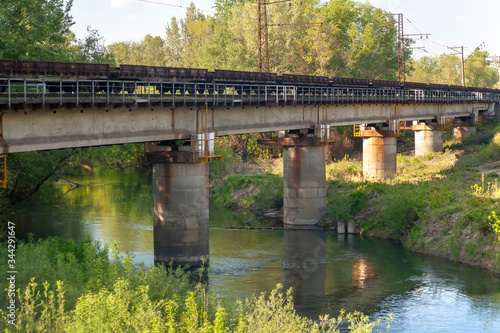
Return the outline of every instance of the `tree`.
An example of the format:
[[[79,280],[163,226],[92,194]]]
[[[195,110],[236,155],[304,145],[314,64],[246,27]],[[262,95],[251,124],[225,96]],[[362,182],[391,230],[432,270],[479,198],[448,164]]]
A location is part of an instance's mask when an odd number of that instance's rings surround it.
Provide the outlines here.
[[[299,53],[302,59],[307,63],[308,71],[312,74],[331,76],[358,77],[378,79],[396,79],[397,65],[397,43],[394,22],[379,9],[375,8],[368,3],[359,3],[349,0],[333,0],[318,9],[315,22],[323,24],[309,27],[304,38],[299,41]]]
[[[415,82],[427,83],[431,83],[436,81],[435,76],[438,66],[438,58],[425,56],[417,59],[412,59],[412,65],[413,69],[411,73],[410,73],[408,77],[408,81]]]
[[[9,154],[8,169],[8,188],[4,191],[0,192],[0,215],[5,215],[20,205],[25,205],[30,199],[34,199],[40,203],[49,203],[57,198],[60,193],[58,190],[47,186],[48,182],[55,180],[66,166],[70,158],[76,153],[76,149],[70,150],[61,150],[19,153]]]
[[[183,62],[183,56],[182,39],[177,19],[172,16],[170,24],[166,28],[165,51],[165,58],[166,62],[169,66],[176,67],[181,67]]]
[[[488,52],[484,51],[479,51],[477,48],[468,59],[465,63],[465,69],[466,85],[474,87],[482,87],[493,88],[499,80],[498,69],[488,60],[489,56]]]
[[[413,61],[414,71],[410,74],[409,81],[429,83],[436,83],[452,85],[462,85],[462,72],[461,59],[455,55],[442,54],[433,58],[427,57],[423,57]],[[488,52],[476,50],[465,62],[465,76],[466,86],[493,88],[498,81],[498,75],[497,68],[492,66],[488,60],[489,56]]]
[[[78,40],[78,45],[80,48],[80,61],[84,62],[95,63],[108,63],[113,64],[113,60],[111,55],[107,51],[106,47],[104,43],[104,38],[99,35],[98,31],[88,26],[87,29],[88,35],[83,39]]]
[[[0,58],[19,59],[48,60],[68,60],[74,57],[74,48],[71,47],[72,36],[70,28],[74,23],[69,13],[74,0],[68,0],[66,3],[62,0],[4,0],[0,9]]]
[[[116,64],[130,64],[154,66],[166,66],[170,65],[165,58],[164,53],[165,52],[164,41],[158,36],[147,35],[141,42],[121,42],[110,45],[107,50]]]

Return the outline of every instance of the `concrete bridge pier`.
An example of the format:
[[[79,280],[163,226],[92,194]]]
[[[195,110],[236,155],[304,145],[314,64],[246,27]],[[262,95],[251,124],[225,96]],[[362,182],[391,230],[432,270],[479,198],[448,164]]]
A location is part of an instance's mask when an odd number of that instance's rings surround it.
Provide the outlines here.
[[[178,151],[175,146],[167,146],[163,147],[149,144],[146,146],[148,161],[153,164],[154,244],[154,263],[169,265],[171,261],[174,267],[188,265],[193,268],[201,267],[204,261],[208,266],[209,254],[209,188],[208,163],[194,163],[192,151]]]
[[[366,179],[373,181],[381,180],[392,177],[396,174],[397,166],[396,158],[397,154],[397,139],[394,135],[394,130],[390,131],[388,127],[382,127],[380,130],[373,127],[366,127],[361,131],[361,135],[363,138],[363,174]]]
[[[414,125],[413,124],[412,128],[415,134],[415,156],[420,156],[425,155],[432,152],[441,152],[443,149],[443,131],[441,127],[434,125],[429,125],[425,123],[418,123]]]
[[[284,223],[290,225],[312,225],[317,224],[326,213],[326,186],[325,153],[325,146],[319,145],[315,137],[286,137],[279,140],[283,147],[284,163]]]

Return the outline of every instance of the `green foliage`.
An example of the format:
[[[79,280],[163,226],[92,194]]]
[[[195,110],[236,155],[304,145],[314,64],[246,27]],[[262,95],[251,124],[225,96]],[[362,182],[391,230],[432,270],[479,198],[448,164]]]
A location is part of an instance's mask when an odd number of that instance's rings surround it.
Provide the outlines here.
[[[82,62],[95,63],[106,63],[114,65],[114,62],[111,55],[107,52],[107,48],[104,44],[104,38],[99,35],[98,31],[88,26],[87,29],[88,35],[84,39],[78,40],[78,45],[80,48],[80,55],[78,61]]]
[[[125,145],[46,151],[15,153],[9,154],[7,160],[7,189],[0,192],[0,212],[2,221],[7,221],[10,215],[17,210],[23,209],[29,205],[57,204],[61,199],[63,194],[59,187],[51,186],[54,182],[68,174],[74,173],[83,165],[94,167],[103,166],[125,167],[133,165],[136,161],[136,144],[126,144]]]
[[[96,147],[92,147],[79,149],[75,155],[71,160],[71,166],[77,166],[84,164],[94,167],[103,167],[107,166],[124,167],[133,165],[137,160],[137,154],[144,154],[142,147],[139,147],[135,144],[122,144],[124,145],[119,145]],[[140,152],[136,152],[138,148]]]
[[[424,194],[420,188],[411,185],[404,190],[399,192],[397,188],[390,193],[383,197],[379,204],[380,210],[376,218],[377,224],[380,229],[394,239],[403,239],[412,229],[415,223],[423,212],[423,210],[427,205],[427,201]]]
[[[307,37],[301,40],[302,51],[311,71],[317,75],[372,78],[377,79],[395,79],[397,70],[397,55],[395,51],[396,34],[393,22],[383,11],[372,6],[368,3],[361,3],[343,0],[332,0],[325,4],[318,12],[317,21],[325,24],[314,26],[307,29]]]
[[[414,70],[408,79],[410,81],[427,83],[434,82],[439,82],[443,84],[458,85],[462,85],[461,61],[459,56],[443,54],[435,57],[422,57],[413,61],[412,63]],[[465,63],[465,78],[467,86],[493,88],[499,79],[497,68],[486,59],[490,57],[487,51],[479,51],[476,49]]]
[[[0,58],[63,61],[71,60],[77,50],[70,44],[74,37],[69,28],[74,24],[69,13],[74,0],[65,1],[61,0],[4,0],[0,8]]]
[[[283,201],[283,179],[279,176],[271,174],[257,175],[252,176],[244,175],[231,175],[227,177],[213,190],[212,194],[214,202],[219,205],[225,207],[235,207],[253,210],[261,211],[274,208],[281,208]]]
[[[471,187],[471,191],[473,196],[482,197],[487,197],[491,198],[496,197],[496,198],[500,197],[500,188],[499,188],[497,179],[496,178],[494,182],[487,182],[487,184],[485,184],[485,176],[483,173],[481,176],[481,184],[475,184]]]
[[[169,63],[165,57],[165,42],[158,36],[146,35],[142,41],[138,42],[130,42],[132,41],[114,43],[108,46],[106,52],[103,56],[107,58],[112,58],[115,64],[138,64],[154,66],[179,66],[181,64]]]
[[[488,217],[489,220],[492,228],[497,237],[497,240],[500,244],[500,220],[497,215],[495,211],[490,212],[492,213]]]
[[[362,162],[349,157],[349,155],[345,155],[340,161],[335,160],[334,162],[327,165],[326,170],[327,178],[333,180],[350,181],[361,180],[363,172]]]
[[[355,190],[351,192],[350,191],[339,191],[335,193],[328,198],[328,213],[330,217],[334,222],[348,220],[354,218],[360,212],[367,207],[369,202],[376,192],[375,190],[368,185],[360,186]],[[345,192],[350,192],[349,195]]]
[[[347,323],[350,332],[370,332],[376,324],[392,320],[392,316],[370,322],[368,317],[360,313],[346,314],[342,312],[338,317],[331,319],[326,316],[316,321],[296,315],[290,289],[284,295],[281,284],[268,295],[264,293],[257,297],[240,300],[225,298],[213,291],[209,292],[203,284],[192,285],[188,281],[188,275],[182,271],[151,266],[134,268],[130,257],[119,258],[115,248],[109,256],[106,248],[93,245],[89,240],[79,243],[52,238],[34,243],[21,243],[16,253],[16,266],[23,274],[17,276],[16,283],[18,295],[16,326],[8,324],[5,309],[5,299],[1,299],[0,318],[0,329],[5,332],[181,332],[189,333],[200,332],[338,332],[337,327],[342,321]],[[2,290],[6,285],[3,270],[1,283]],[[71,269],[62,270],[67,264]],[[4,244],[2,250],[7,251]]]
[[[387,79],[395,79],[397,70],[396,31],[392,20],[380,10],[366,3],[360,3],[350,0],[332,0],[323,5],[318,0],[294,1],[288,3],[277,3],[267,7],[270,72],[280,73],[330,75]],[[212,69],[222,69],[256,71],[258,66],[258,50],[257,3],[237,0],[215,2],[216,13],[213,17],[202,14],[192,2],[187,9],[185,18],[179,19],[172,17],[166,28],[166,38],[146,36],[145,40],[139,43],[124,42],[112,44],[109,49],[116,63],[130,63],[148,65],[163,65],[175,67],[198,67]],[[311,22],[318,23],[314,25],[303,24]]]
[[[281,148],[273,147],[275,148],[259,145],[258,142],[259,139],[272,139],[272,133],[250,133],[252,134],[233,135],[229,137],[229,144],[236,155],[240,157],[243,162],[252,161],[256,161],[259,159],[267,159],[273,155],[278,155]]]
[[[75,150],[58,150],[56,151],[48,151],[17,153],[9,154],[7,162],[7,189],[0,192],[0,213],[5,214],[15,209],[18,209],[37,201],[39,204],[56,203],[61,193],[56,189],[47,185],[48,183],[56,179],[58,175],[64,171],[70,158],[75,154]]]

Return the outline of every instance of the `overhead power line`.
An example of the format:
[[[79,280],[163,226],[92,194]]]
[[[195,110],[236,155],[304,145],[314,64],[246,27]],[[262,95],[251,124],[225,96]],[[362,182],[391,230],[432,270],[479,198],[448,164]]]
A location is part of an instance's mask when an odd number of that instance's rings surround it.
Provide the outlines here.
[[[177,5],[160,2],[148,0],[137,0],[141,2],[142,2],[155,4],[167,6],[181,8],[187,9],[188,7],[180,5]],[[215,11],[200,9],[196,8],[200,11],[215,14]]]

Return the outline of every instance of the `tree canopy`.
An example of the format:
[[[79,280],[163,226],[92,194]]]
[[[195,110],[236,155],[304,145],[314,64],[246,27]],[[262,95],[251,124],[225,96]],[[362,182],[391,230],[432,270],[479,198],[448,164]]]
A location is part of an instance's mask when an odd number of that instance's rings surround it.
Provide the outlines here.
[[[70,11],[74,0],[62,1],[64,0],[4,0],[0,9],[0,58],[44,60],[68,60],[68,55],[72,53],[67,51],[71,48],[71,42],[74,37],[70,29],[74,23],[70,13]]]
[[[161,66],[258,71],[258,33],[257,2],[244,0],[216,0],[214,6],[216,13],[212,16],[204,14],[191,2],[183,19],[173,17],[166,23],[165,34],[161,36],[146,35],[140,42],[125,41],[106,46],[104,38],[94,29],[88,26],[88,36],[77,41],[70,29],[74,23],[70,13],[74,0],[4,0],[0,12],[0,58],[63,61],[98,62],[116,65],[123,63]],[[270,70],[279,74],[283,73],[395,80],[397,76],[398,59],[396,26],[392,16],[368,3],[351,0],[330,0],[324,3],[317,0],[293,0],[283,3],[270,3],[267,7]],[[410,61],[411,51],[405,52],[407,59],[407,81],[461,84],[461,68],[459,59],[452,55],[443,55],[432,58],[424,57]],[[492,87],[499,81],[497,71],[486,61],[488,53],[478,50],[465,62],[466,85]],[[405,40],[407,47],[412,41]]]
[[[461,58],[456,55],[443,54],[435,57],[422,57],[413,61],[413,65],[414,69],[408,79],[409,81],[429,83],[434,82],[453,85],[462,85],[462,73]],[[465,80],[466,86],[493,88],[498,82],[499,78],[497,66],[488,60],[489,56],[488,52],[476,49],[466,60],[464,64],[465,72]]]
[[[332,0],[322,5],[318,0],[293,0],[289,3],[276,3],[267,6],[270,70],[279,74],[283,73],[356,77],[365,77],[377,79],[395,79],[397,74],[397,54],[396,31],[393,20],[382,11],[366,3],[360,3],[350,0]],[[129,63],[149,65],[162,65],[176,67],[193,67],[254,71],[258,71],[258,34],[257,3],[252,1],[230,0],[216,0],[215,7],[217,13],[213,16],[206,16],[191,3],[187,9],[185,18],[179,19],[172,17],[166,28],[164,38],[147,36],[140,42],[122,42],[111,45],[108,51],[114,55],[115,63]],[[150,43],[154,38],[160,38],[154,43]],[[141,53],[146,53],[151,56],[146,57]]]

